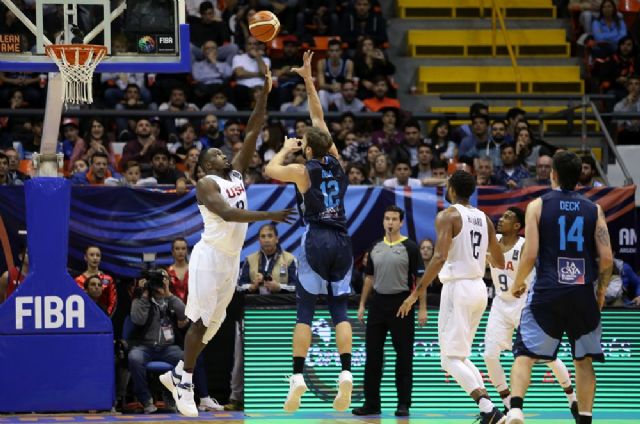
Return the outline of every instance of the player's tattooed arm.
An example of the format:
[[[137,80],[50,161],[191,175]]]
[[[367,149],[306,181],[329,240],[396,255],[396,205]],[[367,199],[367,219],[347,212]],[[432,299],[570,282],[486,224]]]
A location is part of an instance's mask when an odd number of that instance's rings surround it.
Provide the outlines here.
[[[599,259],[598,284],[597,291],[597,297],[600,308],[604,307],[604,295],[613,271],[613,257],[609,234],[604,213],[600,206],[598,204],[598,217],[595,230],[596,248]]]

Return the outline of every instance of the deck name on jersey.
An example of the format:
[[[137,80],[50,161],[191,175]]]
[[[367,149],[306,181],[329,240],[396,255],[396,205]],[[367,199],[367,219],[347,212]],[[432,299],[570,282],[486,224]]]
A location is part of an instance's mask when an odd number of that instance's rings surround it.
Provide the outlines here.
[[[580,209],[580,202],[576,201],[560,201],[560,210],[567,211],[579,211]]]

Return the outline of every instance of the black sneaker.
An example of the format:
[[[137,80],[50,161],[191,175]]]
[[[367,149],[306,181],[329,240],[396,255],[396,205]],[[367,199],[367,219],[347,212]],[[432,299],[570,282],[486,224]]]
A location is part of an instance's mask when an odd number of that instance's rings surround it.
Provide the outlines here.
[[[408,406],[404,404],[399,404],[395,412],[395,416],[400,417],[407,417],[410,415]]]
[[[480,424],[502,424],[506,422],[506,417],[498,408],[494,407],[490,413],[485,413],[481,412],[479,418]]]
[[[366,405],[361,406],[363,407],[358,407],[353,409],[352,412],[353,415],[362,416],[373,415],[377,415],[381,414],[381,411],[379,407],[377,408],[372,408]]]
[[[570,407],[570,408],[572,415],[573,416],[576,423],[577,424],[580,422],[578,405],[577,401],[573,401]]]

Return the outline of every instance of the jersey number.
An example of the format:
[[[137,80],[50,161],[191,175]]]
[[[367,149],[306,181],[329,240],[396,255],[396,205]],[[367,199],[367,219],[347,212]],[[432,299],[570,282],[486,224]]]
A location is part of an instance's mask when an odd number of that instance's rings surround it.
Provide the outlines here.
[[[505,293],[508,289],[508,285],[507,276],[504,274],[499,274],[498,279],[501,291]]]
[[[340,199],[338,198],[340,191],[339,187],[338,182],[334,180],[324,181],[320,184],[320,188],[324,197],[324,203],[326,208],[334,208],[340,205]]]
[[[584,240],[583,234],[584,218],[581,216],[577,216],[567,232],[567,227],[566,216],[563,215],[558,218],[558,222],[560,229],[560,250],[567,250],[567,243],[575,243],[577,252],[582,252]]]
[[[245,208],[245,204],[243,200],[241,200],[236,203],[236,208],[240,209],[244,209]]]
[[[482,235],[480,232],[475,231],[471,230],[470,232],[470,236],[473,253],[473,257],[478,260],[480,252],[478,250],[478,249],[481,243]]]

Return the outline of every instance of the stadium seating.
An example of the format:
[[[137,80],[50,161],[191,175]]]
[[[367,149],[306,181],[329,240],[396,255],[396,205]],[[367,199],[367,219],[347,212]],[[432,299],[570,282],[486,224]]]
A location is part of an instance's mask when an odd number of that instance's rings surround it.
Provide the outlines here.
[[[403,18],[420,18],[424,19],[441,18],[474,18],[483,16],[487,17],[491,17],[491,0],[397,0],[397,16]],[[548,18],[556,18],[556,9],[553,5],[551,0],[507,0],[502,2],[502,7],[505,17],[513,19]]]

